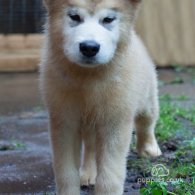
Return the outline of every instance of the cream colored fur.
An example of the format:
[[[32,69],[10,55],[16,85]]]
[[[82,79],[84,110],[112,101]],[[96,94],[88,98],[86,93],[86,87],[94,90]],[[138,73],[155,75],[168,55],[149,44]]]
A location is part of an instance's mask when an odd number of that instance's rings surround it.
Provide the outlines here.
[[[51,135],[51,141],[53,148],[53,164],[55,175],[58,195],[80,195],[80,185],[84,185],[95,184],[95,195],[122,195],[126,171],[126,157],[128,152],[131,139],[131,135],[134,127],[136,128],[137,140],[137,149],[139,154],[145,156],[159,156],[161,153],[154,135],[154,130],[159,111],[158,102],[157,79],[154,65],[147,53],[142,43],[133,30],[133,23],[139,1],[131,0],[106,0],[102,1],[82,0],[53,0],[55,1],[46,0],[49,16],[46,33],[46,39],[42,54],[40,79],[43,96],[49,112]],[[118,43],[116,53],[112,60],[108,64],[90,68],[82,67],[69,61],[62,51],[63,35],[62,36],[63,16],[63,9],[71,4],[95,11],[96,9],[117,7],[124,16],[121,22],[121,26],[120,39]],[[81,161],[81,148],[83,140],[85,150],[82,163]]]

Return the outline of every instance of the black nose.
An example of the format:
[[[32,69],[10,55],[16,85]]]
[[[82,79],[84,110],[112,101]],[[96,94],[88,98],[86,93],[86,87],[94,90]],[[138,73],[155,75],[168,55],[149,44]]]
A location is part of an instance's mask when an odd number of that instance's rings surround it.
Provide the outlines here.
[[[80,44],[80,51],[84,56],[89,57],[93,57],[98,53],[100,49],[100,45],[94,41],[85,41],[81,43]]]

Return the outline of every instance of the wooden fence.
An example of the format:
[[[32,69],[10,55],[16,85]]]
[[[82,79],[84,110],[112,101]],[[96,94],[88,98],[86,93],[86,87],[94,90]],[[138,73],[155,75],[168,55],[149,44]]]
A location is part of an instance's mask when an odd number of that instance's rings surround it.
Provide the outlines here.
[[[0,71],[2,72],[23,71],[33,71],[37,70],[39,62],[40,54],[40,49],[42,41],[42,35],[36,34],[30,34],[28,35],[0,35]]]
[[[13,33],[22,33],[26,34],[33,33],[37,33],[42,32],[42,26],[44,22],[45,16],[44,18],[45,11],[42,5],[42,0],[0,0],[0,33],[8,34]]]
[[[141,8],[136,27],[138,33],[142,38],[145,44],[153,58],[156,64],[160,66],[179,65],[185,66],[190,65],[195,65],[195,0],[143,0],[143,4]],[[14,35],[9,36],[0,35],[0,71],[8,71],[17,70],[22,71],[31,70],[35,70],[37,67],[39,56],[39,50],[41,43],[42,35],[35,35],[37,34],[28,36]]]
[[[143,0],[143,5],[140,11],[140,14],[137,23],[137,30],[140,35],[144,41],[150,53],[157,64],[161,66],[173,65],[176,64],[185,66],[186,65],[195,65],[195,0]]]

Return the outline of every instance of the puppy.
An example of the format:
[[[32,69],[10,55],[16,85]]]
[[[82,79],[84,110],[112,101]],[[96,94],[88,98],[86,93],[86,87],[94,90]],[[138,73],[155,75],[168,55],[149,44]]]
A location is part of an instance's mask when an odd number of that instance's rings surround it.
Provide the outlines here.
[[[45,30],[46,38],[42,54],[40,81],[44,99],[49,112],[51,135],[51,140],[53,151],[53,164],[57,187],[57,195],[80,195],[80,185],[86,185],[95,184],[95,195],[122,195],[126,171],[126,158],[129,148],[133,129],[135,126],[137,138],[137,150],[140,155],[145,156],[157,156],[161,154],[160,150],[155,137],[154,130],[159,111],[156,74],[154,65],[142,43],[134,31],[134,22],[137,10],[141,0],[45,0],[45,4],[48,12],[48,17]],[[81,163],[81,147],[83,142],[85,153]]]

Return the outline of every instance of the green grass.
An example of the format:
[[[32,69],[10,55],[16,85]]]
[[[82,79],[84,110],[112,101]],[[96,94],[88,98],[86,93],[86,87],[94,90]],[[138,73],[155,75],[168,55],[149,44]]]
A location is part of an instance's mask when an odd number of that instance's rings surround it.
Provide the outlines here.
[[[141,189],[140,192],[143,195],[166,195],[168,193],[167,188],[167,183],[165,182],[148,182],[147,185],[147,187]]]
[[[195,179],[192,183],[187,183],[181,180],[177,180],[179,181],[173,182],[168,183],[163,181],[159,182],[152,181],[147,183],[147,187],[145,187],[140,190],[140,194],[143,195],[194,195],[195,191],[194,187],[195,183]],[[171,186],[172,190],[170,191],[168,190],[168,186]]]
[[[182,125],[177,119],[178,115],[179,115],[184,112],[180,108],[176,108],[175,106],[171,104],[166,102],[162,102],[161,105],[160,111],[160,115],[158,123],[157,122],[156,132],[158,139],[162,140],[166,140],[172,136],[178,129],[182,127]]]
[[[13,140],[15,141],[12,141],[12,145],[14,146],[14,149],[25,149],[26,147],[25,143],[22,142],[17,140]]]
[[[191,99],[187,96],[183,94],[184,95],[177,96],[173,96],[169,94],[165,94],[165,95],[160,96],[160,98],[159,98],[162,104],[163,101],[168,101],[168,103],[171,103],[169,101],[175,101],[173,100],[178,101],[182,101],[189,100]]]
[[[187,73],[190,79],[190,83],[195,84],[195,68],[193,67],[189,67],[187,68],[183,66],[179,65],[175,64],[177,65],[172,65],[173,71],[178,75],[171,80],[167,81],[159,80],[159,86],[161,86],[173,84],[173,85],[176,84],[183,84],[184,82],[188,82],[188,79],[184,79],[183,74],[180,73]]]
[[[195,165],[193,163],[185,164],[180,164],[178,163],[174,165],[176,167],[172,167],[170,170],[170,176],[174,178],[181,178],[185,179],[190,177],[191,178],[195,177]]]
[[[162,178],[153,178],[146,183],[146,186],[140,189],[140,193],[143,195],[165,195],[169,194],[176,195],[185,195],[183,194],[194,195],[195,193],[195,187],[194,189],[195,183],[195,165],[191,163],[192,164],[178,165],[180,166],[174,168],[170,168],[170,175],[166,177]]]
[[[158,164],[162,164],[166,166],[169,170],[169,175],[164,177],[159,178],[149,177],[144,187],[143,186],[140,190],[141,195],[194,195],[195,193],[195,139],[193,133],[195,126],[195,107],[190,108],[186,108],[179,106],[178,102],[190,99],[186,96],[174,97],[168,94],[165,95],[160,97],[160,115],[156,130],[157,138],[160,142],[160,143],[167,142],[170,140],[177,140],[178,143],[176,151],[169,151],[168,154],[170,154],[174,157],[169,159],[165,156],[160,157],[156,159],[151,159],[153,163],[145,163],[144,165],[144,160],[140,161],[137,165],[141,164],[145,172],[151,171],[151,167]],[[180,135],[180,137],[177,136]]]
[[[184,163],[190,162],[195,163],[195,139],[194,137],[191,141],[190,139],[188,140],[183,141],[182,145],[180,146],[179,150],[177,150],[175,154],[178,159],[182,159]],[[187,158],[184,157],[188,156],[187,157]]]
[[[175,101],[182,101],[190,99],[188,97],[183,95],[178,97],[173,97],[168,94],[165,95],[160,97],[160,116],[157,124],[156,131],[157,136],[161,141],[166,140],[167,140],[171,137],[176,134],[176,132],[186,128],[183,120],[186,120],[195,125],[195,107],[191,108],[190,109],[179,106],[175,103],[171,102],[174,100]]]
[[[44,109],[44,107],[42,106],[37,106],[33,108],[33,112],[42,112]]]
[[[173,193],[176,195],[194,195],[195,193],[195,187],[194,189],[195,183],[195,179],[191,182],[182,182],[174,183],[172,182],[173,189]]]

